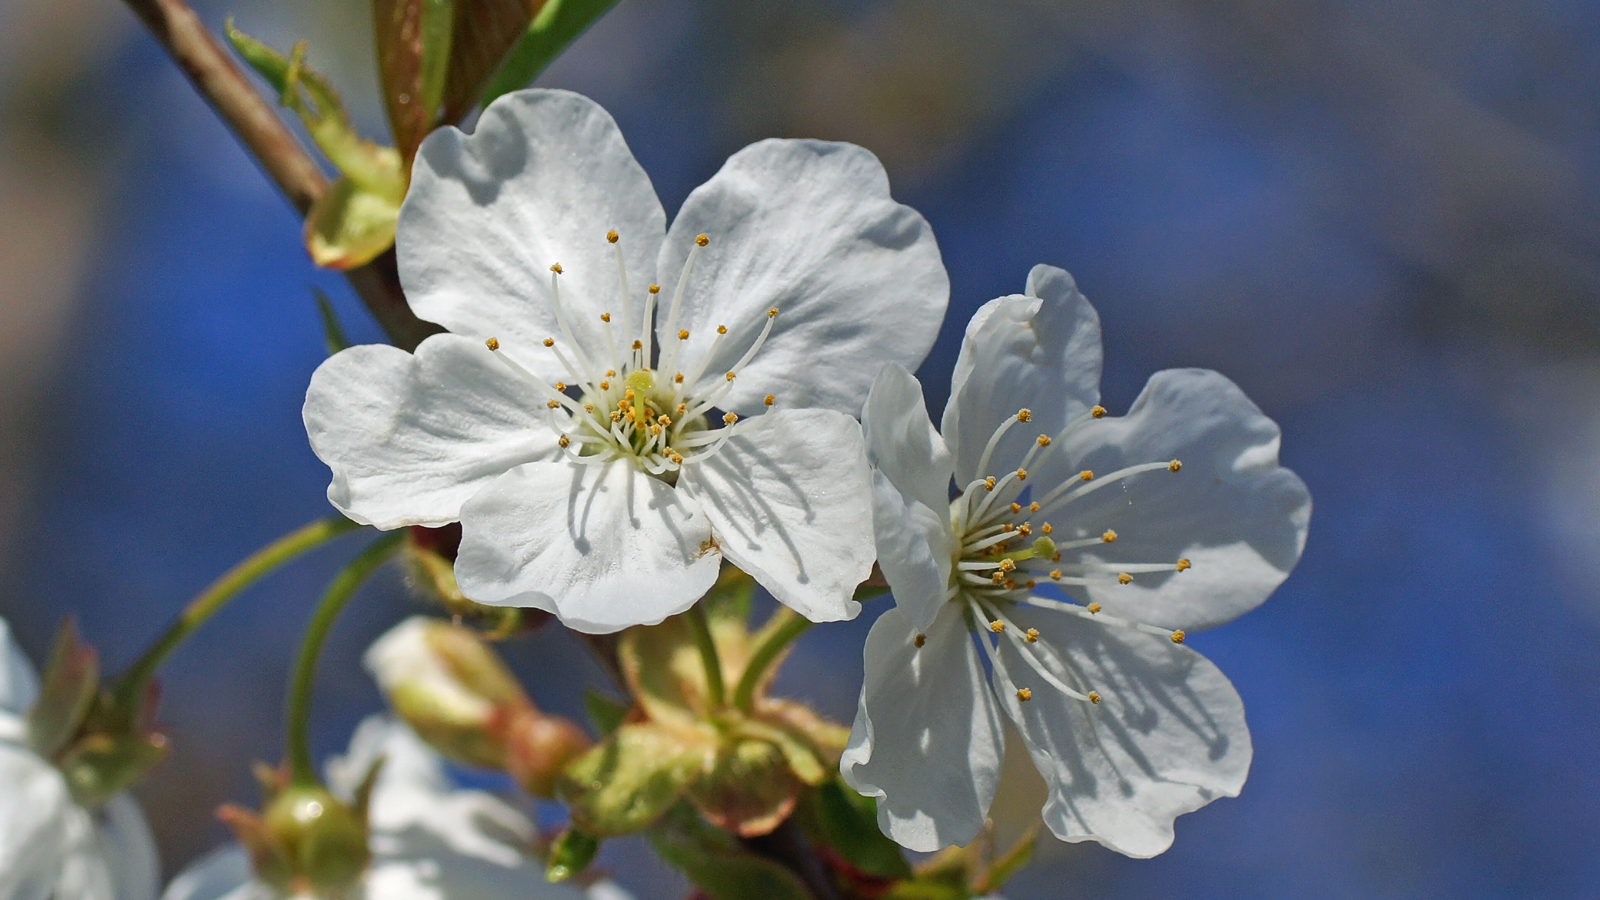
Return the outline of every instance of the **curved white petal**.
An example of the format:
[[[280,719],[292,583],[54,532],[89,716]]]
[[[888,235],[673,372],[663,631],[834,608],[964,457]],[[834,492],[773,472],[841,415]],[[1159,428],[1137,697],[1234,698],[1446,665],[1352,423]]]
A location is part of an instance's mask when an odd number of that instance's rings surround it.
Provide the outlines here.
[[[114,796],[96,812],[96,855],[110,877],[113,900],[154,900],[160,889],[160,860],[153,836],[142,811],[130,794],[121,793]]]
[[[252,885],[253,872],[248,853],[238,843],[230,843],[212,850],[193,863],[170,882],[161,896],[161,900],[223,900]]]
[[[31,662],[16,643],[8,622],[0,617],[0,716],[8,713],[18,716],[24,715],[37,699],[39,687],[37,675]],[[0,734],[0,739],[7,737]]]
[[[1099,546],[1082,558],[1114,563],[1173,563],[1184,557],[1193,564],[1187,571],[1139,574],[1125,587],[1108,577],[1096,587],[1066,589],[1075,595],[1100,602],[1111,612],[1166,627],[1196,630],[1223,623],[1259,605],[1287,576],[1300,557],[1306,538],[1312,501],[1302,480],[1278,463],[1280,430],[1231,381],[1214,371],[1187,369],[1156,372],[1126,417],[1098,419],[1082,429],[1063,448],[1073,465],[1105,475],[1125,465],[1180,459],[1183,467],[1175,473],[1160,469],[1130,477],[1120,485],[1107,485],[1051,517],[1060,538],[1096,535],[1108,528],[1118,532],[1116,543]]]
[[[968,324],[952,378],[952,386],[940,430],[955,460],[955,475],[958,486],[1016,465],[1040,434],[1055,436],[1069,422],[1097,404],[1102,361],[1099,316],[1064,270],[1040,265],[1030,271],[1026,294],[1002,297],[983,305]],[[990,471],[976,472],[984,448],[997,427],[1026,407],[1032,414],[1031,422],[1014,424],[996,448]],[[1038,469],[1041,477],[1060,467],[1059,457],[1041,454]]]
[[[911,501],[891,484],[882,471],[873,470],[873,520],[878,564],[899,608],[905,611],[916,627],[927,627],[943,605],[952,564],[953,539],[947,515],[943,516],[915,501]]]
[[[879,368],[891,361],[915,370],[936,338],[948,302],[949,284],[933,232],[919,213],[892,200],[884,168],[870,152],[850,144],[771,139],[751,145],[733,155],[716,175],[689,195],[673,223],[658,262],[664,297],[675,287],[696,235],[706,233],[711,244],[699,252],[676,325],[658,318],[664,348],[677,344],[676,327],[691,332],[684,351],[694,360],[709,349],[717,325],[730,329],[706,373],[702,390],[729,369],[756,337],[771,306],[781,310],[770,338],[745,369],[723,406],[746,415],[760,410],[764,394],[775,393],[783,407],[825,407],[856,415]]]
[[[0,741],[0,896],[12,900],[46,900],[53,895],[77,832],[78,842],[90,837],[88,815],[71,801],[64,781],[54,767],[24,747]]]
[[[379,799],[395,792],[442,794],[450,789],[441,758],[403,722],[386,714],[374,714],[366,717],[354,731],[346,753],[328,759],[325,765],[326,782],[333,793],[348,802],[375,763],[381,758],[384,764],[374,785],[370,814],[376,827],[388,814]]]
[[[565,91],[530,89],[504,95],[485,109],[471,136],[447,126],[430,133],[419,149],[397,227],[396,248],[402,285],[413,309],[422,318],[481,341],[493,337],[529,370],[554,381],[564,375],[554,355],[540,344],[547,337],[561,338],[550,296],[550,265],[562,264],[561,297],[577,340],[586,348],[604,347],[599,314],[609,310],[619,326],[623,312],[614,248],[605,240],[608,229],[619,232],[632,294],[626,311],[634,324],[641,321],[645,285],[655,279],[655,261],[665,230],[665,215],[646,174],[633,157],[610,114],[588,98]]]
[[[951,455],[928,415],[920,383],[902,366],[892,362],[878,373],[862,411],[861,425],[870,464],[885,475],[909,499],[948,516],[952,467]]]
[[[1097,705],[1074,699],[1051,687],[1021,656],[1016,642],[1001,637],[995,681],[1002,703],[1025,737],[1034,761],[1051,790],[1042,815],[1049,830],[1064,841],[1094,840],[1124,855],[1145,858],[1164,852],[1173,841],[1173,820],[1222,796],[1237,796],[1248,774],[1252,748],[1241,701],[1228,679],[1204,657],[1167,639],[1047,611],[1019,607],[1011,612],[1012,623],[1019,629],[1036,628],[1041,635],[1035,644],[1024,644],[1057,679],[1083,693],[1093,689],[1104,699]],[[1016,695],[1017,688],[1029,688],[1032,699],[1021,703]]]
[[[923,647],[916,647],[917,630],[900,608],[885,611],[870,630],[864,650],[865,678],[857,714],[840,766],[842,777],[854,790],[877,799],[879,824],[884,833],[908,849],[927,852],[971,841],[981,828],[998,782],[1003,743],[1001,720],[960,607],[947,603],[924,636]]]
[[[869,576],[875,552],[872,528],[871,486],[860,427],[851,417],[831,410],[778,410],[765,415],[708,459],[684,465],[678,489],[695,500],[709,518],[723,554],[784,603],[814,622],[854,618],[861,606],[851,598],[857,586]]]
[[[515,466],[554,453],[556,435],[549,427],[545,397],[501,361],[482,342],[446,333],[427,338],[413,355],[383,344],[351,347],[326,360],[313,375],[302,414],[313,451],[334,471],[328,491],[329,502],[353,520],[387,530],[406,525],[438,525],[458,520],[462,504],[483,486]]]
[[[522,465],[491,482],[462,508],[463,537],[455,569],[462,592],[477,603],[529,606],[553,612],[569,627],[589,633],[610,633],[632,625],[656,623],[691,606],[716,581],[721,557],[705,548],[712,532],[709,520],[686,494],[638,471],[630,462],[620,460],[602,464],[543,462]]]

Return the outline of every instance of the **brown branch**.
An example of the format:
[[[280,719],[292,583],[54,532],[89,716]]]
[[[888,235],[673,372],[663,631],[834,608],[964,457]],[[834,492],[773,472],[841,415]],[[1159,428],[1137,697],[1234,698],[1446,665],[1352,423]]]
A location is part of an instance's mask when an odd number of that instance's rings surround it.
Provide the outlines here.
[[[181,0],[124,0],[136,14],[303,218],[327,188],[327,178],[269,103],[253,87],[222,45],[207,31],[193,10]],[[393,248],[371,262],[345,273],[349,283],[394,344],[410,351],[426,337],[443,329],[417,318],[407,305],[400,287]]]

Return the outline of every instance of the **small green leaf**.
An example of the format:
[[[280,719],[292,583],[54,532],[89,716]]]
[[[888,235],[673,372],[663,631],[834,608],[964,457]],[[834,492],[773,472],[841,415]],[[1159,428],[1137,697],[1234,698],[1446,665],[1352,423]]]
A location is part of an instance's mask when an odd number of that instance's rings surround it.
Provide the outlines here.
[[[548,855],[545,877],[548,882],[555,883],[565,881],[581,873],[590,865],[597,854],[600,844],[600,838],[575,827],[569,827],[560,834],[551,845]]]
[[[875,800],[860,795],[836,778],[822,783],[808,798],[808,817],[829,847],[853,866],[868,874],[884,878],[903,879],[911,877],[912,871],[899,846],[882,834],[878,826]]]
[[[42,682],[38,699],[28,714],[27,725],[30,745],[42,756],[52,757],[69,742],[80,728],[96,695],[98,684],[98,662],[96,650],[81,643],[73,618],[68,617],[59,626]]]
[[[320,288],[313,285],[311,289],[318,308],[328,354],[331,356],[351,346],[339,321],[330,299]]]
[[[559,779],[556,795],[568,804],[574,821],[586,830],[601,836],[626,834],[646,829],[676,803],[699,772],[715,738],[690,729],[670,729],[651,724],[625,724],[569,766]]]
[[[485,90],[480,104],[485,107],[501,95],[527,86],[569,45],[615,4],[618,0],[546,0],[526,31],[505,59]]]
[[[727,833],[706,826],[686,810],[680,810],[669,823],[652,831],[649,836],[651,845],[664,860],[680,870],[705,894],[713,900],[811,900],[812,895],[798,877],[777,863],[745,852],[736,845]]]
[[[591,686],[585,689],[583,699],[585,709],[598,732],[603,735],[611,733],[621,727],[631,709],[627,704],[613,699]]]
[[[272,48],[237,29],[231,16],[224,21],[224,32],[236,52],[259,74],[269,82],[276,94],[281,96],[289,91],[290,83],[288,75],[290,65],[288,60]]]

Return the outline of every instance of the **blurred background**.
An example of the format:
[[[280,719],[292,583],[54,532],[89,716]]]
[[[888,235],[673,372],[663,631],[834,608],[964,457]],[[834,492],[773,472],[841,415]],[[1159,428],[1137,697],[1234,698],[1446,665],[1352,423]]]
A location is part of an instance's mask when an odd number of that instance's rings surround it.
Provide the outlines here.
[[[854,140],[882,157],[898,196],[932,221],[953,281],[950,317],[922,373],[932,409],[942,407],[963,324],[985,299],[1017,291],[1037,261],[1071,269],[1105,321],[1107,407],[1123,411],[1155,369],[1208,366],[1231,375],[1284,428],[1283,460],[1308,482],[1317,506],[1301,566],[1261,610],[1191,641],[1232,677],[1248,708],[1256,759],[1245,793],[1178,820],[1175,848],[1153,861],[1131,861],[1091,845],[1054,846],[1006,891],[1009,897],[1592,897],[1600,871],[1600,395],[1600,6],[1571,0],[1138,0],[1070,2],[624,0],[540,80],[587,93],[612,110],[670,211],[742,144],[770,135]],[[324,353],[310,286],[326,289],[359,340],[379,334],[341,280],[308,264],[292,212],[123,7],[112,0],[0,0],[0,609],[37,661],[60,617],[73,612],[112,669],[127,663],[192,593],[256,546],[328,510],[325,469],[308,450],[298,415],[306,381]],[[279,755],[281,689],[297,633],[349,542],[284,571],[236,602],[167,666],[165,711],[177,752],[140,790],[171,873],[227,836],[210,814],[221,801],[256,802],[247,763]],[[382,134],[366,0],[239,0],[198,6],[213,28],[226,16],[278,47],[309,37],[311,60],[343,91],[367,134]],[[413,605],[394,576],[368,587],[343,618],[323,667],[313,732],[320,753],[336,752],[379,697],[358,663],[363,647]],[[860,622],[812,630],[786,670],[781,688],[850,721],[872,607]],[[531,686],[543,706],[578,715],[576,683],[597,675],[573,642],[549,628],[506,649]],[[627,841],[603,858],[642,900],[682,896],[682,883]]]

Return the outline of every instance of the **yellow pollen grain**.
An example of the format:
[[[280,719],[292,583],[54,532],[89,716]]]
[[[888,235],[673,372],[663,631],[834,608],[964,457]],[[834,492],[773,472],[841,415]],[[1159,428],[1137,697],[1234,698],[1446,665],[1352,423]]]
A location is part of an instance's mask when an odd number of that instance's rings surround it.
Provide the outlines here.
[[[485,341],[486,347],[492,351],[496,351],[499,349],[500,343],[497,338],[491,337]]]
[[[656,294],[660,292],[660,286],[656,284],[650,284],[647,289],[650,294]]]
[[[984,489],[987,491],[991,491],[995,488],[996,480],[994,476],[989,476],[984,479]]]
[[[1168,464],[1167,468],[1172,472],[1176,473],[1181,469],[1182,465],[1181,460],[1174,459]]]
[[[775,402],[775,395],[769,394],[764,397],[764,405],[771,407]]]
[[[611,315],[607,312],[601,314],[600,319],[605,323],[609,323],[611,319]]]
[[[1101,695],[1094,691],[1090,691],[1087,696],[1092,704],[1099,704],[1101,700]]]
[[[1094,475],[1092,471],[1088,470],[1084,470],[1079,473],[1079,479],[1086,482],[1093,479]]]
[[[709,237],[705,234],[700,234],[695,238],[695,242],[698,246],[703,247],[707,246],[709,243]]]
[[[678,333],[678,338],[681,340],[686,340],[689,336],[689,331],[686,329],[680,329]]]
[[[1127,573],[1120,573],[1117,577],[1118,583],[1124,585],[1129,584],[1133,580],[1131,575]]]
[[[733,425],[738,419],[738,415],[732,412],[724,413],[723,420],[726,425]]]
[[[1001,585],[1004,580],[1004,574],[997,572],[991,576],[991,582],[996,585]]]
[[[1024,587],[1031,590],[1036,586],[1037,582],[1031,579],[1024,583]]]
[[[1053,562],[1060,562],[1061,556],[1059,551],[1052,555],[1051,560]]]
[[[682,383],[684,379],[684,374],[680,372],[674,374],[674,383]]]
[[[1051,442],[1049,435],[1042,434],[1036,438],[1036,443],[1041,447],[1048,446]]]
[[[1040,503],[1036,502],[1031,502],[1029,506],[1030,512],[1037,512],[1040,508]]]
[[[1022,507],[1021,507],[1020,503],[1014,502],[1010,504],[1010,509],[1012,513],[1019,513]]]
[[[1050,577],[1054,580],[1058,580],[1062,577],[1062,573],[1060,569],[1054,569],[1049,573]]]
[[[1101,538],[1103,542],[1108,543],[1114,542],[1118,536],[1114,530],[1109,529],[1102,534]]]
[[[1177,561],[1175,568],[1177,571],[1181,572],[1191,568],[1192,564],[1188,559],[1181,559]]]
[[[660,415],[657,420],[657,423],[662,426],[670,426],[672,421],[667,415]]]
[[[1004,622],[997,620],[990,622],[988,628],[994,633],[998,634],[1003,632],[1005,627]]]
[[[567,387],[565,383],[559,381],[554,383],[553,387],[559,392],[564,392]]]
[[[559,408],[560,404],[559,401],[552,399],[547,401],[547,407],[551,409]]]
[[[550,271],[556,274],[562,274],[563,270],[562,266],[558,263],[551,264]]]
[[[918,632],[913,639],[914,646],[919,648],[925,645],[926,641],[926,635]]]
[[[734,380],[736,376],[734,372],[730,371],[725,374],[725,379],[730,382]]]
[[[1050,523],[1046,522],[1041,525],[1041,532],[1046,535],[1052,534],[1053,527]]]
[[[1002,532],[1009,533],[1015,530],[1015,526],[1010,523],[1006,523],[1002,525]]]
[[[683,460],[683,456],[675,451],[669,452],[669,458],[676,464],[681,464]]]
[[[1000,571],[1005,572],[1010,572],[1015,570],[1016,566],[1016,562],[1010,559],[1000,560],[999,567]]]
[[[1017,689],[1016,695],[1019,701],[1026,702],[1030,700],[1032,695],[1030,689],[1026,688]]]
[[[719,335],[724,335],[727,333],[727,329],[725,325],[718,325],[716,330]]]
[[[555,342],[554,342],[553,338],[547,338],[543,340],[543,345],[548,348],[553,346]]]
[[[606,240],[610,243],[616,244],[619,239],[618,233],[614,230],[611,230],[606,233]]]
[[[1019,535],[1024,536],[1031,534],[1032,529],[1030,523],[1024,523],[1018,527],[1017,531]]]
[[[1004,582],[1004,587],[1008,590],[1016,589],[1017,583],[1014,579],[1007,578]]]
[[[608,369],[605,373],[606,377],[615,377],[616,373],[615,370]]]
[[[679,403],[675,409],[676,412],[680,415],[686,414],[687,404],[685,403]]]
[[[585,403],[583,407],[586,412],[593,412],[594,408],[593,404],[589,403]]]
[[[642,349],[642,342],[639,340],[635,340],[632,344],[632,349],[637,351]]]
[[[650,433],[653,435],[657,435],[661,434],[662,430],[661,426],[656,424],[652,424],[649,428]]]
[[[612,411],[610,414],[611,421],[616,422],[620,422],[622,415],[619,411]]]
[[[772,307],[768,309],[767,314],[769,318],[775,318],[779,311],[778,307]]]
[[[1017,421],[1024,423],[1031,421],[1031,410],[1024,408],[1018,411],[1017,416]]]
[[[1102,608],[1100,604],[1092,602],[1086,607],[1091,614],[1097,614]]]
[[[1104,407],[1097,405],[1090,410],[1091,416],[1097,419],[1106,416],[1106,411]]]
[[[567,435],[561,435],[558,439],[558,446],[565,448],[569,446],[570,440]]]
[[[1016,471],[1016,476],[1019,481],[1024,481],[1027,477],[1027,471],[1023,468],[1018,468]]]
[[[602,381],[598,384],[601,391],[608,390],[610,386],[608,381]]]
[[[1185,631],[1181,630],[1174,630],[1170,636],[1171,641],[1176,644],[1182,644],[1186,636]]]
[[[1039,631],[1035,628],[1029,628],[1026,632],[1024,636],[1025,641],[1029,643],[1033,643],[1037,641],[1039,636]]]

